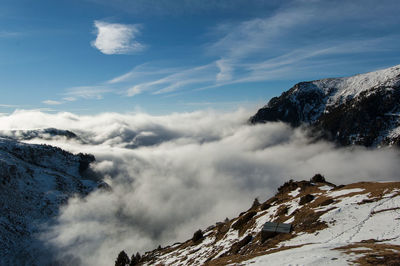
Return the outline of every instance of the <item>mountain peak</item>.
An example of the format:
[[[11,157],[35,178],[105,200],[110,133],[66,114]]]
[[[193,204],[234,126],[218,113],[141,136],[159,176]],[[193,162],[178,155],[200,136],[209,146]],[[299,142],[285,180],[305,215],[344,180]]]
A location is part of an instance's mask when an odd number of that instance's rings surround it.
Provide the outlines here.
[[[306,82],[300,82],[280,96],[272,98],[267,105],[259,110],[250,120],[252,124],[279,121],[286,122],[295,127],[304,124],[308,125],[322,132],[322,136],[328,139],[333,140],[343,145],[356,144],[367,146],[392,145],[400,144],[400,64],[393,67],[355,76],[338,78],[330,78]]]
[[[363,74],[359,74],[354,76],[338,78],[330,78],[312,81],[310,83],[320,89],[324,91],[326,95],[330,94],[329,92],[335,89],[336,91],[329,99],[328,105],[332,105],[340,103],[345,99],[357,97],[361,92],[369,90],[373,90],[374,88],[385,87],[387,88],[398,87],[400,83],[400,64],[389,68],[375,71]]]

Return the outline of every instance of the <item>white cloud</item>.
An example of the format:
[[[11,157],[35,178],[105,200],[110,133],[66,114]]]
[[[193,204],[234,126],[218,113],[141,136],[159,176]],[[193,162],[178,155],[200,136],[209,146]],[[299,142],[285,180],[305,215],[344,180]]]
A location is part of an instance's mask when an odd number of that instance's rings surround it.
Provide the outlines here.
[[[127,54],[141,51],[146,47],[135,39],[140,33],[140,25],[135,24],[135,25],[124,24],[114,23],[110,23],[102,21],[95,21],[94,24],[96,28],[97,32],[97,36],[95,40],[91,44],[103,53],[108,55],[115,54]]]
[[[146,92],[154,95],[171,93],[181,90],[204,90],[234,84],[280,80],[306,80],[360,73],[391,66],[380,63],[372,63],[368,53],[383,53],[396,50],[399,43],[399,36],[382,34],[376,30],[393,24],[398,20],[395,1],[387,1],[378,8],[370,8],[376,4],[372,0],[361,1],[339,1],[341,5],[328,1],[294,1],[275,5],[261,16],[245,20],[217,25],[210,35],[216,38],[204,45],[209,61],[202,65],[187,65],[178,68],[158,62],[148,62],[137,66],[129,72],[104,82],[98,86],[112,85],[124,95],[130,97]],[[140,25],[128,25],[99,21],[95,21],[98,36],[92,45],[107,54],[141,51],[144,47],[136,38],[140,31]],[[255,0],[264,7],[269,6],[267,2]],[[388,14],[385,21],[380,20],[383,14]],[[168,1],[162,4],[175,6]]]
[[[78,100],[77,99],[76,97],[64,97],[63,100],[71,102],[74,101]]]
[[[179,72],[183,70],[183,68],[165,67],[160,68],[159,66],[155,66],[150,64],[151,63],[146,63],[135,67],[135,68],[130,71],[114,78],[106,82],[109,84],[123,83],[131,81],[138,80],[145,78],[163,77],[161,76],[166,75],[167,75]]]
[[[60,105],[64,103],[60,101],[50,100],[46,100],[41,102],[47,105]]]
[[[78,99],[78,98],[87,99],[96,99],[98,100],[103,99],[103,95],[112,91],[111,89],[106,88],[102,86],[82,86],[78,87],[68,88],[64,94],[66,97],[62,98],[67,101],[74,101]]]
[[[0,107],[4,108],[8,108],[19,107],[19,105],[15,105],[5,104],[0,104]]]
[[[140,86],[136,85],[132,87],[127,90],[127,96],[131,97],[137,95],[141,93],[143,91],[140,88]]]
[[[37,111],[19,111],[7,116],[0,116],[0,129],[37,128],[53,127],[71,130],[76,133],[85,141],[85,145],[76,142],[48,141],[45,142],[75,152],[93,153],[98,158],[94,169],[104,176],[113,188],[110,192],[95,192],[84,199],[74,198],[62,209],[57,221],[43,237],[62,256],[70,254],[80,258],[84,265],[111,265],[118,254],[123,249],[129,253],[151,249],[187,239],[199,228],[204,228],[227,217],[234,217],[250,206],[256,196],[263,200],[273,195],[279,185],[291,178],[298,180],[308,179],[317,172],[324,174],[329,181],[337,184],[376,180],[399,180],[398,149],[369,150],[361,147],[339,148],[325,142],[313,142],[307,138],[306,132],[278,123],[249,126],[246,119],[255,111],[240,110],[232,113],[220,113],[213,111],[201,111],[190,113],[179,113],[163,116],[152,116],[144,113],[130,114],[105,113],[93,116],[80,116],[68,113],[49,114]],[[33,140],[41,144],[45,140]]]
[[[190,88],[197,85],[201,84],[203,86],[210,83],[215,82],[215,72],[217,71],[217,67],[215,63],[211,63],[206,65],[197,66],[185,69],[178,69],[172,73],[159,78],[154,79],[136,84],[128,89],[126,92],[126,96],[132,96],[136,95],[145,91],[152,91],[153,94],[163,94],[172,92],[181,89]],[[130,74],[133,75],[133,72]]]
[[[219,72],[216,77],[216,79],[217,83],[225,81],[228,81],[232,79],[232,75],[233,69],[232,62],[222,59],[216,61],[216,64],[220,71]]]
[[[207,55],[213,55],[208,63],[198,66],[187,66],[170,72],[162,73],[162,69],[172,69],[149,64],[144,68],[140,66],[125,74],[108,81],[109,84],[124,83],[125,96],[133,96],[145,92],[156,94],[164,94],[182,90],[198,90],[209,89],[238,83],[259,82],[274,80],[313,79],[323,78],[328,76],[339,76],[371,71],[366,65],[371,65],[370,57],[366,56],[348,62],[349,54],[356,57],[361,54],[376,53],[396,50],[399,42],[398,36],[366,34],[365,28],[383,26],[372,22],[380,20],[375,12],[369,10],[374,1],[368,1],[362,6],[344,0],[338,5],[324,1],[291,1],[268,13],[263,17],[254,18],[243,21],[218,25],[213,33],[218,38],[206,46]],[[376,12],[382,14],[389,8],[382,8]],[[376,65],[371,68],[388,67],[388,65]],[[345,33],[339,26],[348,25]]]

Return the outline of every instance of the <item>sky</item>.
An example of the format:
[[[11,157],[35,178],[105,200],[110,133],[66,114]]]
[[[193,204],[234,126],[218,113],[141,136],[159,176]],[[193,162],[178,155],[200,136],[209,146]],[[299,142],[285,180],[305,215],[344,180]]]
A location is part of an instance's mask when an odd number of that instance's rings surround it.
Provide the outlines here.
[[[145,112],[154,115],[193,111],[208,108],[229,111],[242,107],[256,108],[262,106],[272,97],[277,96],[298,82],[329,77],[348,76],[400,64],[400,16],[400,3],[396,0],[373,1],[369,0],[340,1],[296,0],[279,1],[253,0],[215,0],[211,1],[179,0],[35,0],[2,0],[0,8],[0,114],[9,114],[17,110],[40,110],[46,112],[70,112],[78,114],[94,114],[106,112]]]

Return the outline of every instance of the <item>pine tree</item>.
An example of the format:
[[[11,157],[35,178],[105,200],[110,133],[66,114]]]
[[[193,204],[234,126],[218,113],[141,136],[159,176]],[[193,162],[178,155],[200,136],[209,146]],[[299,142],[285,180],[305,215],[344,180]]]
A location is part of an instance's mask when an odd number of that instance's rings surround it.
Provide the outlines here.
[[[141,257],[139,252],[137,252],[135,257],[135,254],[132,255],[131,260],[129,266],[133,266],[137,265],[140,261]]]
[[[116,261],[115,262],[115,266],[126,266],[130,264],[130,260],[128,256],[125,252],[126,251],[121,251],[118,256]]]

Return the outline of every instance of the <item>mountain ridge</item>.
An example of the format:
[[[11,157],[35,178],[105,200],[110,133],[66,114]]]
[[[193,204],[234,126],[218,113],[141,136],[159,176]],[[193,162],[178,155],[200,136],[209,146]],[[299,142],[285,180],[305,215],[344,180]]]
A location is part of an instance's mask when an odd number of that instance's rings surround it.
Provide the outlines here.
[[[249,122],[253,124],[280,121],[288,123],[295,128],[302,125],[311,126],[315,133],[320,131],[323,138],[334,141],[342,145],[350,145],[354,144],[367,146],[400,145],[400,64],[390,68],[343,78],[330,78],[298,83],[289,90],[284,92],[278,97],[272,98],[267,105],[257,111],[255,115],[249,118]]]

